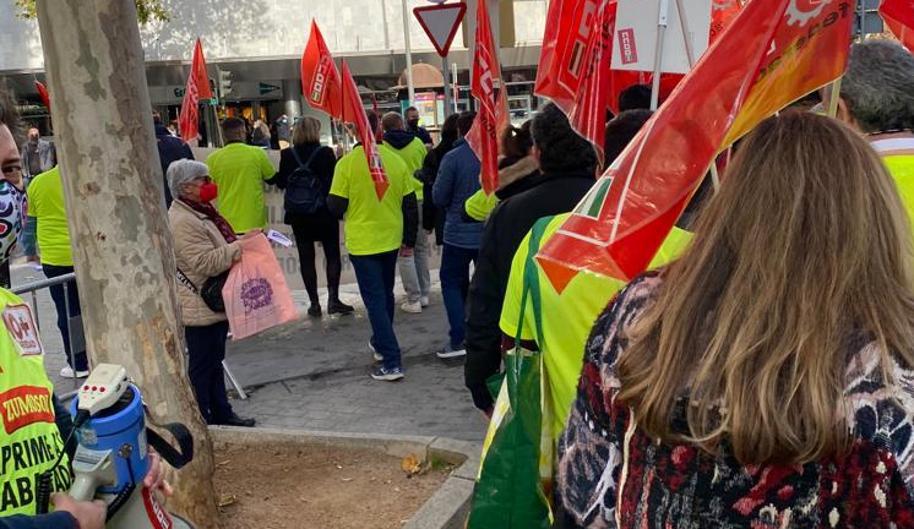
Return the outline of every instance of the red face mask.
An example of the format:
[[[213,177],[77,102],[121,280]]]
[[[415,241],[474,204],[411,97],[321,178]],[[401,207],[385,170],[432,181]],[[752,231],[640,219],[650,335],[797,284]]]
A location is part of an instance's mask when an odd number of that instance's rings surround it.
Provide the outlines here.
[[[200,185],[200,200],[204,203],[208,203],[212,201],[217,198],[218,194],[218,187],[215,183],[211,182],[206,182]]]

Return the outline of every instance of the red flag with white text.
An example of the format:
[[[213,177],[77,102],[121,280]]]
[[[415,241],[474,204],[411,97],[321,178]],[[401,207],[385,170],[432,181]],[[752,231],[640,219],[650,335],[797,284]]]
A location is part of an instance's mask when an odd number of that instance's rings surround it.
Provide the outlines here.
[[[300,70],[302,82],[302,90],[306,100],[311,107],[320,110],[337,119],[342,119],[342,95],[340,75],[333,60],[333,58],[315,21],[312,20],[310,36],[302,57]]]
[[[192,61],[179,116],[179,128],[181,136],[186,142],[196,139],[198,135],[199,109],[199,103],[201,99],[209,100],[213,97],[209,81],[201,40],[198,38],[195,44]]]
[[[623,152],[536,257],[555,286],[561,291],[581,270],[628,280],[645,270],[717,154],[778,110],[841,76],[846,68],[854,10],[848,0],[753,0],[747,4],[650,121]]]
[[[342,98],[341,119],[346,122],[352,123],[355,127],[367,161],[371,177],[374,182],[378,199],[382,199],[389,186],[389,182],[383,168],[374,131],[372,130],[356,84],[345,59],[342,63]]]
[[[605,117],[607,108],[619,114],[619,96],[626,89],[635,84],[652,85],[652,72],[623,71],[610,69],[614,41],[615,21],[618,4],[616,0],[586,0],[582,3],[569,0],[554,0],[550,8],[550,16],[565,17],[547,25],[536,89],[538,95],[552,99],[568,114],[572,127],[591,142],[602,153],[605,134]],[[714,42],[741,8],[740,0],[722,0],[713,2],[710,42]],[[685,75],[681,74],[662,74],[659,99],[665,100]],[[548,41],[552,38],[572,39],[565,43]],[[561,58],[561,50],[568,50],[565,58]],[[566,30],[577,27],[577,32]],[[586,7],[589,1],[593,7]]]
[[[473,125],[466,138],[481,163],[480,176],[482,186],[487,195],[493,193],[498,186],[498,152],[499,138],[509,124],[506,88],[501,72],[497,51],[492,34],[486,1],[478,1],[477,6],[475,48],[471,82],[471,92],[478,102],[478,111]],[[499,87],[494,86],[497,79]]]

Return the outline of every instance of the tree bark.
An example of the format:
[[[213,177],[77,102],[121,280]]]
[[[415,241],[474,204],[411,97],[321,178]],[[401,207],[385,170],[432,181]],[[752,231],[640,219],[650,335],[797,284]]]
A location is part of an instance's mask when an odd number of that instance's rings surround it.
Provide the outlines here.
[[[38,14],[47,74],[49,79],[55,135],[66,196],[70,233],[88,349],[92,361],[122,364],[141,389],[155,422],[182,422],[190,428],[196,440],[194,461],[175,475],[172,508],[202,528],[216,528],[219,522],[212,481],[213,467],[212,444],[197,407],[185,373],[183,336],[175,287],[175,266],[172,243],[164,206],[162,177],[154,135],[144,62],[134,0],[38,0]]]

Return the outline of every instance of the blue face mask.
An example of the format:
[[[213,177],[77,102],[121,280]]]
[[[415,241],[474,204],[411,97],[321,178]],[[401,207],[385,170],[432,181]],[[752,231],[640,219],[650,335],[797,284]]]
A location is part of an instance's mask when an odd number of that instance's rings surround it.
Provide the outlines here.
[[[24,194],[6,180],[0,180],[0,262],[7,262],[16,246],[18,237],[23,227],[23,212],[26,208]]]

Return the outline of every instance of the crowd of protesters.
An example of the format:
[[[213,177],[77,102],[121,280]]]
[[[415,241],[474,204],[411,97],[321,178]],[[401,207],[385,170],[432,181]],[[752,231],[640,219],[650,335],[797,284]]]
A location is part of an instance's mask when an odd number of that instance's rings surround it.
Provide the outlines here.
[[[242,238],[267,228],[264,183],[278,186],[285,193],[285,220],[293,232],[312,318],[325,315],[318,289],[315,242],[324,247],[329,315],[348,315],[356,309],[340,300],[340,224],[370,328],[365,349],[373,355],[372,379],[394,382],[407,376],[394,323],[397,270],[406,293],[400,312],[419,314],[432,303],[430,256],[435,245],[441,247],[440,284],[448,332],[432,355],[463,361],[468,397],[489,418],[496,412],[496,382],[508,353],[524,350],[541,353],[546,377],[541,405],[551,410],[545,433],[556,451],[554,505],[558,527],[634,526],[636,518],[697,521],[698,513],[715,513],[715,521],[734,527],[824,526],[824,516],[832,526],[906,526],[914,516],[914,285],[914,131],[914,57],[894,42],[872,41],[854,45],[840,91],[837,120],[797,108],[766,120],[741,142],[716,191],[706,177],[646,272],[629,282],[582,273],[558,292],[534,257],[593,188],[597,179],[651,118],[649,88],[638,85],[621,93],[618,115],[607,121],[603,161],[555,104],[542,105],[530,120],[503,133],[497,190],[490,195],[480,188],[480,162],[467,139],[477,116],[471,111],[446,117],[436,144],[411,107],[403,114],[366,112],[389,186],[379,198],[361,143],[342,157],[321,143],[321,121],[306,117],[273,125],[228,118],[221,125],[226,144],[202,162],[154,116],[176,256],[179,294],[189,353],[189,373],[203,417],[210,423],[252,427],[254,420],[237,417],[227,399],[222,365],[228,331],[225,315],[204,298],[201,286],[232,268],[243,252]],[[73,272],[61,175],[50,146],[30,131],[21,155],[29,206],[27,224],[37,228],[37,244],[23,241],[28,256],[38,256],[48,278]],[[74,283],[68,291],[52,290],[69,364],[62,375],[81,377],[88,372],[85,351],[72,351],[70,326],[80,309]],[[281,133],[283,145],[278,171],[263,150]],[[751,497],[761,486],[767,510],[721,499]]]

